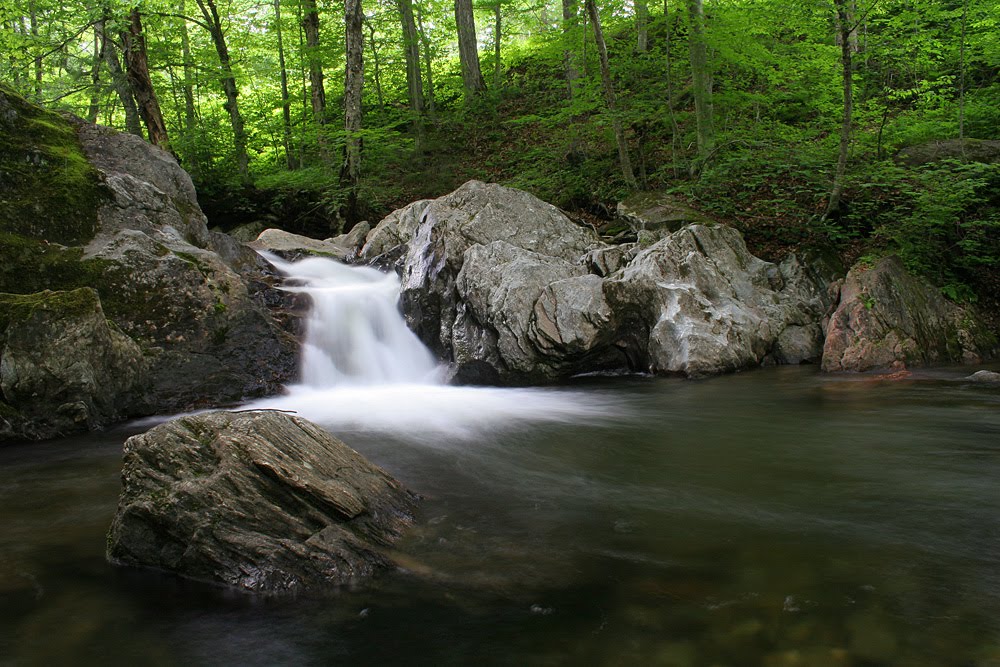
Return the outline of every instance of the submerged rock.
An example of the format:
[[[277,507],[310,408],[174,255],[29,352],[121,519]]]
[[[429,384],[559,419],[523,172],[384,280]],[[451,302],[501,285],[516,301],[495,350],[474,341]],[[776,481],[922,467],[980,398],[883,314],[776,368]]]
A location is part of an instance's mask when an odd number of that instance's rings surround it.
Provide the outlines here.
[[[975,363],[990,355],[997,341],[978,320],[973,311],[950,303],[929,283],[910,274],[897,257],[882,258],[875,266],[857,265],[851,269],[840,291],[839,305],[831,318],[823,351],[822,368],[826,371],[862,371],[887,368],[902,368],[948,362]]]
[[[49,438],[100,427],[123,416],[122,406],[129,405],[146,378],[147,365],[139,346],[106,319],[96,292],[88,287],[68,292],[44,292],[26,295],[0,294],[0,407],[0,436],[36,439]]]
[[[150,567],[170,571],[186,577],[262,593],[280,593],[325,588],[366,578],[390,563],[383,552],[411,522],[417,498],[379,468],[317,426],[300,418],[273,411],[215,412],[177,419],[130,438],[125,445],[122,494],[108,537],[107,558],[115,564]]]
[[[472,181],[442,199],[419,202],[390,215],[369,234],[363,257],[398,268],[403,277],[402,308],[413,329],[441,356],[455,364],[454,377],[511,383],[547,382],[579,373],[602,371],[638,371],[699,376],[768,363],[796,363],[820,359],[824,319],[834,302],[828,286],[835,274],[818,261],[807,266],[793,257],[778,266],[751,256],[737,230],[714,224],[688,225],[648,247],[607,245],[552,207],[521,191]]]

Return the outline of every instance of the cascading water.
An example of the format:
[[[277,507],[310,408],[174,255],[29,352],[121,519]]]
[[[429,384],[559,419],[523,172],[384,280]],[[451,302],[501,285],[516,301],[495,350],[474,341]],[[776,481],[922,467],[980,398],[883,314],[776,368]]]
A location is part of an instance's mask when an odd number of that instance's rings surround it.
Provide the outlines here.
[[[610,400],[579,392],[544,389],[511,389],[447,386],[441,380],[440,366],[422,342],[409,330],[398,309],[400,284],[397,277],[369,267],[350,266],[328,259],[312,258],[290,263],[268,254],[266,258],[289,279],[284,289],[309,295],[312,305],[307,320],[301,360],[301,383],[287,388],[285,395],[255,402],[250,407],[290,410],[335,431],[351,430],[393,432],[412,438],[448,436],[466,438],[500,428],[512,428],[532,422],[572,422],[604,420],[624,412]]]

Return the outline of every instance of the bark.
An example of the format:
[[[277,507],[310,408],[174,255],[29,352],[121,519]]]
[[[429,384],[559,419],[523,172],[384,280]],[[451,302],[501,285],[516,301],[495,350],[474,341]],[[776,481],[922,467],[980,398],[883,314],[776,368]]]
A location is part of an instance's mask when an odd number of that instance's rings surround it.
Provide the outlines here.
[[[286,158],[286,164],[289,170],[294,170],[297,166],[292,147],[291,112],[287,70],[284,50],[283,35],[281,20],[281,0],[274,0],[275,22],[278,50],[280,77],[282,116],[283,130],[282,134],[284,151]]]
[[[149,74],[146,44],[140,14],[137,9],[131,9],[128,26],[122,33],[126,66],[127,79],[135,97],[139,114],[147,129],[150,142],[169,151],[169,140],[163,115]]]
[[[95,30],[100,32],[105,63],[111,76],[111,83],[123,106],[127,133],[143,137],[139,114],[133,94],[125,75],[121,67],[113,40],[109,39],[106,33],[105,28],[107,17],[98,21],[95,25]]]
[[[481,71],[478,53],[476,29],[474,23],[472,0],[455,0],[455,12],[458,36],[459,56],[465,91],[467,101],[484,91],[486,87]]]
[[[247,136],[242,115],[239,109],[238,100],[239,93],[232,67],[227,45],[216,5],[214,0],[196,0],[204,18],[218,56],[222,73],[221,82],[226,101],[224,106],[228,113],[233,131],[238,173],[245,185],[251,182],[249,171],[249,159],[247,151]]]
[[[424,101],[420,60],[420,42],[414,17],[412,0],[396,0],[400,15],[406,70],[406,77],[410,110],[418,117],[414,121],[419,123],[419,117],[424,111]]]
[[[618,150],[619,159],[624,179],[630,187],[635,188],[636,182],[621,122],[617,115],[617,103],[611,75],[606,45],[595,0],[585,0],[586,7],[593,29],[598,52],[601,72],[602,86],[607,107],[612,119],[612,125]]]
[[[100,68],[103,57],[103,46],[100,32],[95,25],[94,34],[94,54],[91,71],[91,84],[92,86],[87,118],[90,123],[96,123],[99,115],[101,93]]]
[[[843,109],[838,160],[834,178],[834,182],[826,212],[823,217],[824,221],[839,209],[843,192],[847,160],[850,146],[852,117],[853,97],[852,82],[853,78],[852,47],[849,37],[852,30],[847,5],[847,0],[835,0],[838,22],[839,38],[841,49],[841,58],[843,85]]]
[[[435,103],[431,45],[423,26],[422,17],[422,13],[419,3],[416,9],[416,18],[423,54],[424,65],[426,72],[426,80],[427,84],[425,94],[425,104],[429,114],[433,117],[435,113]]]
[[[634,0],[637,35],[637,51],[641,53],[648,51],[648,20],[649,16],[647,0]]]
[[[374,80],[376,88],[376,93],[379,107],[384,107],[384,98],[381,80],[381,65],[377,47],[376,32],[375,27],[367,18],[363,21],[368,28],[369,34],[369,40],[368,44],[372,56]]]
[[[501,49],[502,27],[502,8],[501,1],[497,0],[495,6],[494,41],[494,87],[497,91],[501,88],[502,74]]]
[[[689,24],[689,44],[692,73],[692,92],[695,106],[697,135],[697,147],[699,160],[704,160],[712,150],[714,143],[712,95],[712,81],[707,58],[707,46],[704,35],[704,17],[702,0],[688,0]]]
[[[319,15],[316,0],[303,0],[303,6],[305,11],[302,25],[305,34],[307,59],[309,68],[310,94],[310,99],[314,121],[320,125],[324,124],[326,115],[325,100],[324,77],[321,58],[319,53],[320,41]]]
[[[345,0],[345,44],[346,48],[345,93],[344,99],[346,140],[344,162],[341,174],[341,183],[350,188],[346,216],[349,220],[357,216],[357,188],[360,182],[362,141],[360,135],[362,124],[363,54],[363,16],[361,0]]]
[[[573,41],[577,25],[577,9],[576,0],[562,0],[563,61],[564,65],[564,74],[567,85],[567,94],[570,101],[574,99],[576,82],[579,76],[574,59],[574,48]]]

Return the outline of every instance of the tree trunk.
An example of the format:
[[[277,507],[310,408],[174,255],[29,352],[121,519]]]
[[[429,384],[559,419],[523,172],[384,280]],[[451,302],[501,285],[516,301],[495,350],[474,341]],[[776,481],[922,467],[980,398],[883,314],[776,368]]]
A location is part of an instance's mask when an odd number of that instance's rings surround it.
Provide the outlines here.
[[[672,127],[671,140],[671,149],[672,169],[676,179],[677,175],[678,156],[677,145],[680,133],[674,109],[674,98],[672,76],[672,24],[669,11],[669,0],[664,0],[664,7],[665,37],[664,42],[666,75],[667,108]]]
[[[649,14],[647,0],[634,0],[635,14],[637,34],[637,51],[641,53],[648,51],[648,20]]]
[[[689,44],[692,73],[692,91],[695,107],[697,135],[697,147],[699,160],[706,159],[714,145],[712,94],[712,82],[707,59],[707,46],[704,35],[704,20],[702,0],[688,0],[689,24]]]
[[[501,0],[496,0],[495,6],[494,43],[494,87],[498,92],[501,87],[502,75],[501,49],[502,27],[502,16],[501,12],[502,8]]]
[[[427,83],[425,99],[427,109],[432,118],[435,114],[435,104],[431,45],[423,26],[422,17],[422,10],[418,3],[416,10],[416,20],[423,52],[423,57]]]
[[[341,174],[341,183],[349,188],[348,202],[346,216],[349,221],[356,218],[358,211],[357,190],[360,182],[362,141],[360,135],[362,124],[363,56],[363,37],[362,30],[363,16],[361,0],[345,0],[345,37],[346,57],[344,99],[346,136],[344,162]]]
[[[477,36],[474,21],[472,0],[455,0],[455,12],[458,36],[459,56],[467,102],[486,89],[485,83],[481,73],[477,43]]]
[[[397,0],[397,4],[400,14],[405,61],[409,106],[415,117],[414,121],[416,129],[421,123],[420,118],[424,111],[424,101],[420,60],[420,43],[414,16],[412,0]]]
[[[323,125],[326,120],[324,78],[321,58],[319,52],[320,43],[319,16],[316,0],[303,0],[304,15],[303,22],[303,27],[305,34],[307,59],[309,68],[310,98],[314,121],[319,125]]]
[[[368,28],[369,37],[368,44],[370,52],[372,57],[374,81],[376,89],[376,94],[379,107],[384,107],[385,103],[381,80],[381,64],[377,47],[377,43],[375,26],[365,16],[364,23]]]
[[[96,123],[99,115],[101,94],[102,94],[100,76],[100,69],[103,57],[103,46],[100,32],[95,25],[94,32],[94,54],[91,71],[91,94],[87,117],[88,121],[93,124]]]
[[[564,74],[567,85],[567,96],[571,102],[575,96],[575,85],[579,75],[574,60],[574,47],[573,42],[577,25],[577,9],[576,0],[562,0],[563,61],[564,65]]]
[[[106,33],[105,28],[107,17],[104,17],[95,24],[95,30],[100,32],[105,63],[111,76],[111,83],[123,106],[127,132],[141,137],[143,136],[140,119],[133,94],[119,61],[113,40],[109,39]]]
[[[840,43],[843,86],[843,110],[838,160],[834,178],[834,182],[826,212],[823,216],[824,221],[839,209],[843,192],[847,160],[850,146],[853,102],[852,79],[853,81],[852,48],[849,37],[852,30],[848,14],[847,0],[834,0],[837,13]]]
[[[286,158],[286,165],[289,170],[294,170],[297,166],[292,147],[292,137],[290,103],[287,71],[283,40],[283,34],[281,22],[281,0],[274,0],[275,22],[275,28],[277,39],[279,66],[282,114],[282,133],[283,145]]]
[[[36,55],[33,60],[34,66],[34,75],[35,79],[34,90],[36,101],[41,99],[41,93],[43,74],[42,60],[42,55]],[[30,33],[33,39],[35,48],[39,48],[39,39],[38,22],[35,4],[34,2],[28,2]]]
[[[126,66],[127,77],[137,102],[138,112],[146,127],[150,142],[169,151],[169,141],[164,119],[149,73],[146,45],[139,9],[131,9],[128,26],[122,33]]]
[[[179,31],[181,40],[184,78],[183,83],[185,130],[190,133],[194,131],[196,124],[196,117],[194,87],[194,64],[191,53],[190,40],[186,19],[180,18]],[[185,0],[179,0],[179,10],[182,17],[186,15]]]
[[[628,149],[620,119],[617,114],[617,104],[610,69],[606,45],[601,26],[599,14],[594,0],[586,0],[585,5],[592,24],[599,57],[602,83],[606,104],[612,119],[612,125],[617,145],[620,164],[625,181],[632,188],[636,188],[636,182],[632,167]]]
[[[239,110],[238,99],[239,94],[217,8],[213,0],[196,0],[205,20],[218,56],[222,73],[221,81],[226,101],[224,106],[229,115],[233,131],[238,173],[242,182],[248,185],[251,181],[249,170],[249,159],[247,151],[247,138],[243,118]]]

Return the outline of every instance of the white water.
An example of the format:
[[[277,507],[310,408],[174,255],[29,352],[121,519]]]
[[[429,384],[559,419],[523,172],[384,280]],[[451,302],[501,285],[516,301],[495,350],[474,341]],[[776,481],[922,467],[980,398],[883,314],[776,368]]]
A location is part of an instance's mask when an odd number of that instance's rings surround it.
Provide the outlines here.
[[[441,382],[443,371],[430,352],[407,327],[398,309],[400,283],[395,274],[386,274],[369,267],[356,267],[317,257],[290,263],[268,254],[267,259],[289,279],[284,289],[308,294],[312,302],[302,351],[300,384],[290,386],[282,396],[256,401],[247,407],[289,410],[335,431],[373,431],[395,433],[418,439],[448,437],[466,439],[501,429],[515,429],[542,422],[580,423],[602,421],[621,416],[625,411],[606,395],[562,390],[448,386]]]

